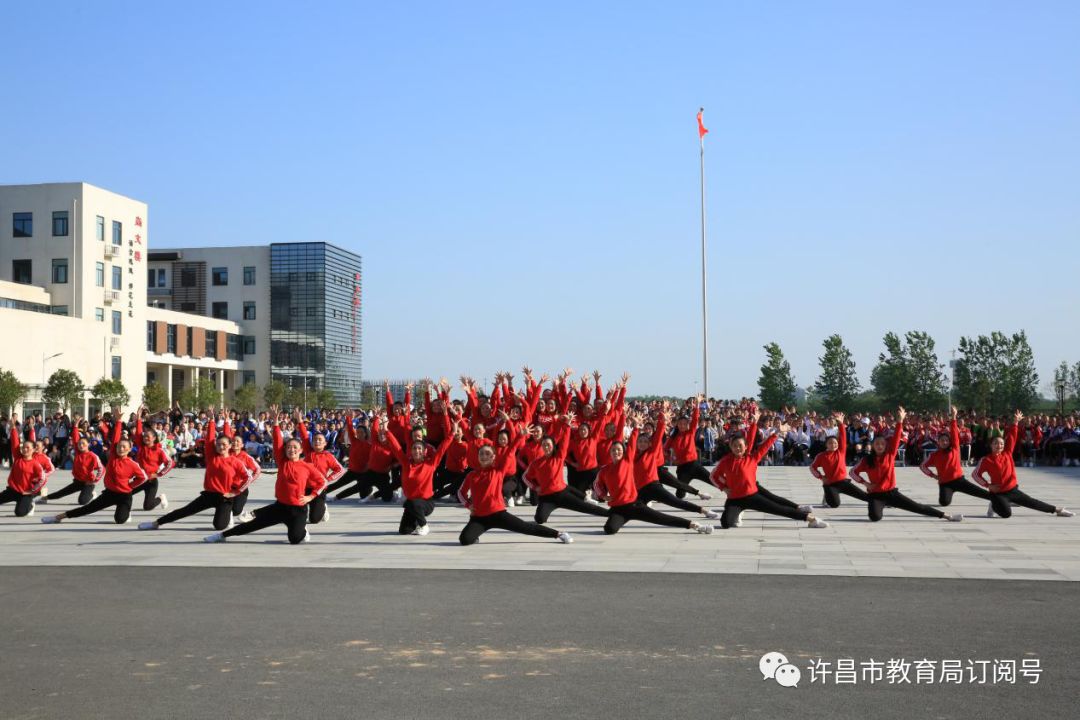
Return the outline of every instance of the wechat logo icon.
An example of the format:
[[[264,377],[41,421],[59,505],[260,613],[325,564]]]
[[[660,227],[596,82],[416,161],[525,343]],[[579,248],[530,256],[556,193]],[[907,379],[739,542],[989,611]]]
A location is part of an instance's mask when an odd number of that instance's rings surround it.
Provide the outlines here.
[[[768,652],[762,656],[759,662],[759,668],[764,680],[774,679],[781,686],[792,688],[797,687],[801,677],[801,672],[798,667],[788,662],[786,656],[778,652]]]

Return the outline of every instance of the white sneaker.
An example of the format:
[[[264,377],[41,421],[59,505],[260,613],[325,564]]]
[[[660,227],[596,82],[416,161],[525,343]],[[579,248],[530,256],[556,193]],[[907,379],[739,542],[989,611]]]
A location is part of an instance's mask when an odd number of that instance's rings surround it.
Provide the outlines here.
[[[35,504],[48,504],[47,490],[42,492],[46,494],[40,496],[36,499]]]
[[[28,513],[27,512],[27,517],[31,517],[35,515],[36,508],[35,505],[36,504],[32,504]]]
[[[160,529],[156,521],[147,521],[139,524],[138,527],[139,530],[155,530]]]
[[[647,501],[646,504],[647,507],[651,508],[655,505],[655,501]]]
[[[430,532],[430,528],[427,524],[422,526],[419,526],[414,530],[412,534],[419,536],[427,536]]]
[[[963,521],[963,515],[960,513],[954,513],[946,516],[945,520],[946,519],[951,522],[959,522]]]
[[[813,509],[811,505],[800,505],[798,508],[800,511],[810,513]]]
[[[989,518],[994,518],[996,514],[994,510],[993,504],[991,503],[988,508],[986,512],[986,517]]]
[[[365,497],[358,498],[357,503],[360,504],[369,504],[374,496],[373,494]]]
[[[721,513],[711,509],[705,509],[704,516],[709,519],[718,519],[721,517]]]
[[[1074,513],[1070,511],[1063,507],[1059,508],[1055,511],[1056,516],[1067,517],[1073,517]]]
[[[249,511],[244,511],[239,515],[235,516],[235,520],[240,523],[249,522],[254,519],[254,515]]]
[[[699,499],[704,500],[708,500],[712,499],[712,497],[709,493],[699,492],[698,497]]]
[[[820,528],[828,528],[829,524],[825,521],[815,517],[813,520],[808,523],[808,527],[817,529]]]
[[[741,514],[740,515],[736,517],[736,519],[733,526],[737,528],[742,527],[742,521]]]
[[[324,513],[323,518],[319,521],[322,522],[328,522],[330,518],[330,513],[329,509],[326,509]]]
[[[308,543],[311,541],[311,535],[310,531],[306,531],[304,539],[301,542],[301,544]]]
[[[394,491],[393,496],[393,502],[403,502],[403,495],[400,489]]]
[[[45,516],[41,518],[41,522],[45,524],[53,524],[61,522],[61,519],[56,516],[50,516]]]
[[[209,543],[222,543],[226,541],[226,539],[222,533],[218,532],[204,537],[204,542]]]
[[[564,544],[569,544],[574,542],[573,537],[569,533],[563,532],[559,532],[557,539]]]
[[[699,524],[694,530],[700,534],[704,534],[708,535],[713,534],[714,530],[714,526],[707,524]]]
[[[168,508],[169,504],[166,494],[159,495],[160,502],[158,508],[162,510],[166,510]]]

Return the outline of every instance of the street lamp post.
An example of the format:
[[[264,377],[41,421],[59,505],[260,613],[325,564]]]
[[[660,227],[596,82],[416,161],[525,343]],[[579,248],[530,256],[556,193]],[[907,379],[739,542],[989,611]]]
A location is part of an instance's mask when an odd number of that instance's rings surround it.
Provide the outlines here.
[[[61,356],[65,353],[61,352],[46,356],[43,352],[42,361],[42,413],[44,417],[46,411],[44,394],[47,383],[47,379],[45,374],[47,361]]]
[[[1064,416],[1065,412],[1065,401],[1066,381],[1062,378],[1056,381],[1059,403],[1059,415]]]

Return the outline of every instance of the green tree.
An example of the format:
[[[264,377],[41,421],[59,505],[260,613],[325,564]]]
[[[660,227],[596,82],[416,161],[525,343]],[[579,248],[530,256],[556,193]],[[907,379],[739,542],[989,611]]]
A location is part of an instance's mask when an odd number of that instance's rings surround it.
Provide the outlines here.
[[[938,360],[933,339],[926,333],[917,331],[907,332],[903,341],[894,333],[888,332],[883,339],[885,351],[879,355],[879,362],[872,371],[871,380],[876,396],[885,407],[895,407],[901,405],[917,411],[926,411],[942,408],[946,402],[947,388],[943,365]]]
[[[222,398],[215,381],[205,376],[201,376],[193,385],[183,388],[177,395],[177,399],[181,407],[193,412],[213,406],[220,406]]]
[[[170,403],[167,389],[159,383],[151,383],[144,386],[142,393],[142,402],[152,413],[169,409]]]
[[[289,388],[282,382],[277,380],[271,380],[263,387],[263,398],[267,406],[274,405],[280,406],[284,404],[285,398]]]
[[[362,392],[361,405],[364,409],[369,409],[377,407],[379,394],[375,384],[366,384],[363,388]]]
[[[1069,380],[1069,391],[1072,401],[1077,404],[1080,404],[1080,360],[1070,369]]]
[[[115,406],[124,407],[130,403],[130,395],[128,391],[121,380],[102,377],[91,389],[91,393],[93,397],[101,401],[104,407]]]
[[[288,388],[284,400],[284,404],[292,408],[300,408],[306,410],[306,401],[311,400],[311,398],[304,388],[300,387]]]
[[[761,368],[761,373],[758,382],[760,400],[767,409],[779,410],[795,400],[796,385],[791,373],[790,363],[785,359],[781,349],[777,343],[773,342],[763,346],[766,353],[766,362]]]
[[[258,386],[253,383],[247,383],[236,389],[234,396],[233,403],[234,408],[239,411],[252,413],[258,410],[259,400],[260,395]]]
[[[316,391],[314,403],[321,409],[337,409],[337,401],[335,393],[331,390],[326,388]]]
[[[821,371],[813,390],[815,401],[825,409],[847,411],[853,409],[854,401],[861,388],[855,369],[855,364],[850,350],[846,348],[840,335],[834,334],[823,340],[824,354],[818,359]]]
[[[43,400],[46,405],[57,405],[64,413],[73,408],[78,408],[81,413],[85,386],[80,377],[74,372],[68,369],[59,369],[50,376],[43,392]]]
[[[1037,401],[1038,374],[1035,370],[1033,355],[1025,333],[1021,331],[1010,336],[994,330],[989,336],[981,335],[975,338],[961,337],[958,347],[958,356],[955,368],[954,394],[955,402],[960,406],[994,414],[1005,414],[1015,409],[1027,410]]]
[[[0,370],[0,413],[10,414],[15,406],[19,404],[27,395],[28,388],[25,384],[21,383],[13,372],[6,370]]]

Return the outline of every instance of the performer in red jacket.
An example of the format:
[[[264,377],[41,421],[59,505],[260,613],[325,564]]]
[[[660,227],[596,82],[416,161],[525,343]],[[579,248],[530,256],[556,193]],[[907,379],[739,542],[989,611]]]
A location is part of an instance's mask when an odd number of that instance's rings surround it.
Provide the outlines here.
[[[543,436],[539,444],[539,456],[529,464],[523,475],[524,482],[539,495],[534,519],[537,524],[545,524],[555,508],[563,508],[586,514],[603,517],[607,517],[607,509],[586,500],[584,493],[569,485],[564,478],[564,467],[570,444],[571,425],[574,417],[572,413],[567,413],[551,424],[551,434]]]
[[[991,507],[987,514],[990,518],[995,513],[1003,518],[1011,518],[1013,504],[1031,509],[1064,517],[1070,517],[1074,514],[1063,507],[1056,507],[1027,495],[1019,489],[1013,456],[1018,435],[1018,426],[1023,417],[1022,411],[1016,410],[1014,423],[1008,426],[1004,437],[995,437],[991,442],[990,454],[983,457],[971,475],[974,480],[990,491]]]
[[[20,517],[34,515],[34,501],[46,482],[45,470],[34,458],[35,446],[32,440],[20,441],[18,422],[12,419],[10,441],[13,452],[13,458],[7,481],[7,487],[0,494],[0,504],[15,502],[15,516]]]
[[[78,493],[77,505],[85,505],[93,499],[95,487],[104,476],[105,468],[98,455],[89,450],[89,442],[87,438],[81,437],[78,425],[81,418],[75,414],[73,421],[71,441],[75,449],[73,457],[72,482],[61,490],[50,493],[48,500],[54,501],[71,494]]]
[[[145,407],[140,409],[136,421],[135,436],[140,444],[137,450],[136,458],[149,480],[142,484],[133,494],[144,493],[142,510],[146,511],[158,508],[164,510],[168,508],[168,497],[163,493],[159,495],[159,479],[165,477],[175,466],[174,461],[165,453],[158,440],[157,433],[151,429],[143,430],[142,411]]]
[[[671,417],[665,400],[663,411],[651,435],[639,435],[637,455],[634,459],[633,471],[639,499],[644,503],[654,502],[701,515],[709,519],[720,519],[720,514],[704,507],[679,498],[664,487],[659,479],[659,469],[663,461],[665,449],[664,438],[666,429]]]
[[[921,472],[939,482],[939,506],[949,506],[956,491],[985,500],[991,500],[991,493],[965,478],[960,457],[960,435],[957,420],[958,411],[955,407],[950,406],[951,421],[948,431],[941,432],[937,439],[937,449],[927,457],[920,467]]]
[[[825,442],[825,450],[819,453],[812,461],[809,468],[811,474],[822,482],[824,495],[822,506],[837,508],[841,505],[840,495],[843,494],[865,502],[869,502],[869,496],[849,479],[846,461],[847,444],[846,429],[844,422],[845,417],[843,413],[835,413],[838,431],[836,437],[828,437]]]
[[[895,461],[903,431],[903,422],[907,413],[901,406],[897,413],[897,421],[892,435],[887,442],[883,435],[877,435],[873,440],[871,453],[865,457],[850,471],[851,479],[867,486],[869,499],[868,504],[868,513],[871,521],[876,522],[882,519],[884,507],[889,506],[932,517],[953,521],[961,521],[964,517],[960,514],[947,514],[937,509],[917,502],[900,493],[896,486],[895,469]]]
[[[434,508],[432,483],[435,471],[453,441],[452,437],[453,429],[450,425],[449,416],[443,413],[442,441],[433,456],[429,456],[427,450],[428,446],[422,441],[415,441],[409,447],[409,455],[404,453],[394,434],[386,434],[385,441],[402,468],[403,513],[399,526],[398,533],[402,535],[410,534],[422,536],[429,534],[429,529],[426,518],[433,512]]]

